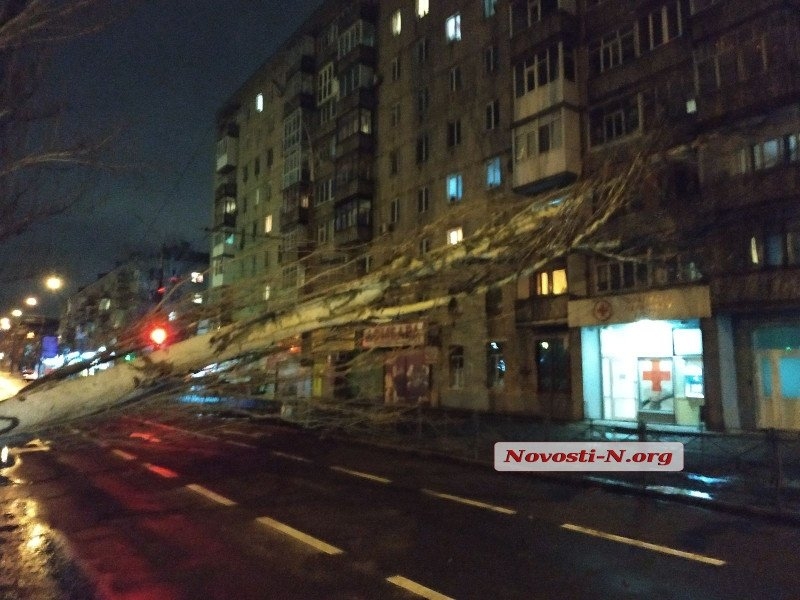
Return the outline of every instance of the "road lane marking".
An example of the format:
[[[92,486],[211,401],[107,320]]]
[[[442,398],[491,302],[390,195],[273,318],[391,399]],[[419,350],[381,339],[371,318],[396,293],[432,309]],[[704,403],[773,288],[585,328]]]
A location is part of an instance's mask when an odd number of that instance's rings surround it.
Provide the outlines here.
[[[290,536],[324,553],[331,555],[342,554],[344,551],[323,541],[313,537],[276,520],[266,517],[260,517],[255,520],[261,524],[267,526]]]
[[[257,446],[250,444],[242,442],[239,442],[235,440],[224,440],[225,443],[236,446],[251,449],[257,449]]]
[[[132,461],[137,459],[137,456],[122,450],[116,449],[111,449],[111,453],[125,460]]]
[[[511,509],[471,499],[426,489],[422,489],[421,491],[426,494],[436,497],[449,500],[476,507],[494,511],[504,514],[513,515],[518,511]]]
[[[182,433],[213,440],[218,441],[217,437],[212,435],[206,434],[191,430],[150,420],[142,420],[141,423],[148,425]],[[137,421],[136,419],[130,419]]]
[[[339,466],[329,466],[330,469],[335,471],[370,480],[386,484],[391,483],[391,479],[363,472],[352,470]]]
[[[271,453],[276,456],[302,462],[310,463],[313,462],[309,459],[301,456],[296,455],[273,450]]]
[[[237,503],[202,486],[197,484],[187,484],[185,487],[196,493],[197,493],[213,501],[226,506],[235,506]]]
[[[400,575],[396,575],[391,577],[386,578],[386,581],[424,598],[431,600],[454,600],[454,599],[413,581]]]
[[[148,463],[143,463],[143,466],[148,470],[162,477],[167,478],[178,478],[178,473],[167,468],[152,464]]]
[[[679,550],[664,546],[604,532],[568,523],[565,523],[560,526],[565,529],[633,546],[704,563],[716,566],[724,566],[726,561],[694,553]]]

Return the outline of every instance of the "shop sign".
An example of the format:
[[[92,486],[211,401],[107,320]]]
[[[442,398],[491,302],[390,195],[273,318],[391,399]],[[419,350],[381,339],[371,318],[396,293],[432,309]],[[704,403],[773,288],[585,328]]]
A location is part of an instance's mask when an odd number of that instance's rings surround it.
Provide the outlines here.
[[[423,322],[381,325],[365,328],[362,335],[362,348],[383,348],[417,346],[424,346],[426,329]]]

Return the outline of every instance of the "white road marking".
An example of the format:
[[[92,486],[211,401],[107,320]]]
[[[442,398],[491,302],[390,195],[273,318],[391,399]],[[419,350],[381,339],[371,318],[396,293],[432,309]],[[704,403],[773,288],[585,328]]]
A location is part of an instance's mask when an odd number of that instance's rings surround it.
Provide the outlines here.
[[[467,505],[485,509],[497,512],[504,514],[513,515],[518,511],[511,509],[471,499],[426,489],[420,490],[424,493],[432,496],[457,502]]]
[[[386,579],[386,581],[424,598],[431,600],[454,600],[454,599],[404,577],[400,575],[395,575]]]
[[[348,469],[343,467],[337,466],[330,466],[329,468],[335,471],[370,480],[386,484],[391,483],[391,479],[363,472]]]
[[[312,461],[310,459],[300,456],[292,454],[282,452],[278,451],[271,451],[272,454],[276,456],[293,460],[301,462],[311,463]]]
[[[116,449],[111,449],[111,453],[125,460],[132,461],[137,459],[137,456],[122,450]]]
[[[150,420],[143,420],[142,423],[153,426],[158,427],[165,429],[179,432],[192,435],[203,438],[214,440],[219,440],[216,436],[206,434],[191,430],[170,425]]]
[[[568,523],[565,523],[560,526],[565,529],[633,546],[683,558],[716,566],[724,566],[726,561],[694,553],[679,550],[664,546],[604,532]]]
[[[260,517],[255,520],[261,524],[269,527],[286,534],[312,547],[321,552],[331,555],[342,554],[344,551],[323,541],[304,533],[285,524],[268,517]]]
[[[224,440],[225,443],[236,446],[251,449],[257,449],[257,446],[250,444],[242,442],[239,442],[235,440]]]
[[[213,501],[226,506],[235,506],[237,503],[202,486],[197,484],[187,484],[185,487],[196,493],[197,493]]]
[[[144,463],[143,466],[148,470],[162,477],[167,478],[178,478],[178,473],[167,468],[152,464],[148,463]]]

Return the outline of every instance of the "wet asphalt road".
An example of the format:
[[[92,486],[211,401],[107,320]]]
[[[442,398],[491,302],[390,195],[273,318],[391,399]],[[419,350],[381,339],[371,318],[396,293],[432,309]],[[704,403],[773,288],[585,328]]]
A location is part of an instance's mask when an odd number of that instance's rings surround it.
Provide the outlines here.
[[[0,598],[91,598],[81,572],[94,586],[97,597],[127,600],[317,598],[336,599],[483,598],[800,598],[800,532],[796,527],[707,511],[696,507],[544,481],[526,474],[511,474],[316,438],[296,430],[239,419],[222,419],[166,410],[149,413],[116,414],[51,433],[42,447],[29,449],[6,475],[13,484],[0,486],[4,520],[0,527],[4,547]]]

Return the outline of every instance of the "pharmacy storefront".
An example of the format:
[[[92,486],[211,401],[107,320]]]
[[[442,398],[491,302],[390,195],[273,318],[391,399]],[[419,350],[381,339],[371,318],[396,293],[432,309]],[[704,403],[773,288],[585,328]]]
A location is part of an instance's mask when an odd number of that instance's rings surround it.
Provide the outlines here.
[[[704,285],[674,290],[661,290],[574,301],[569,304],[569,324],[581,328],[581,360],[584,395],[584,414],[586,418],[610,420],[699,426],[701,422],[701,408],[705,401],[704,386],[703,347],[699,319],[710,315],[709,291]]]

